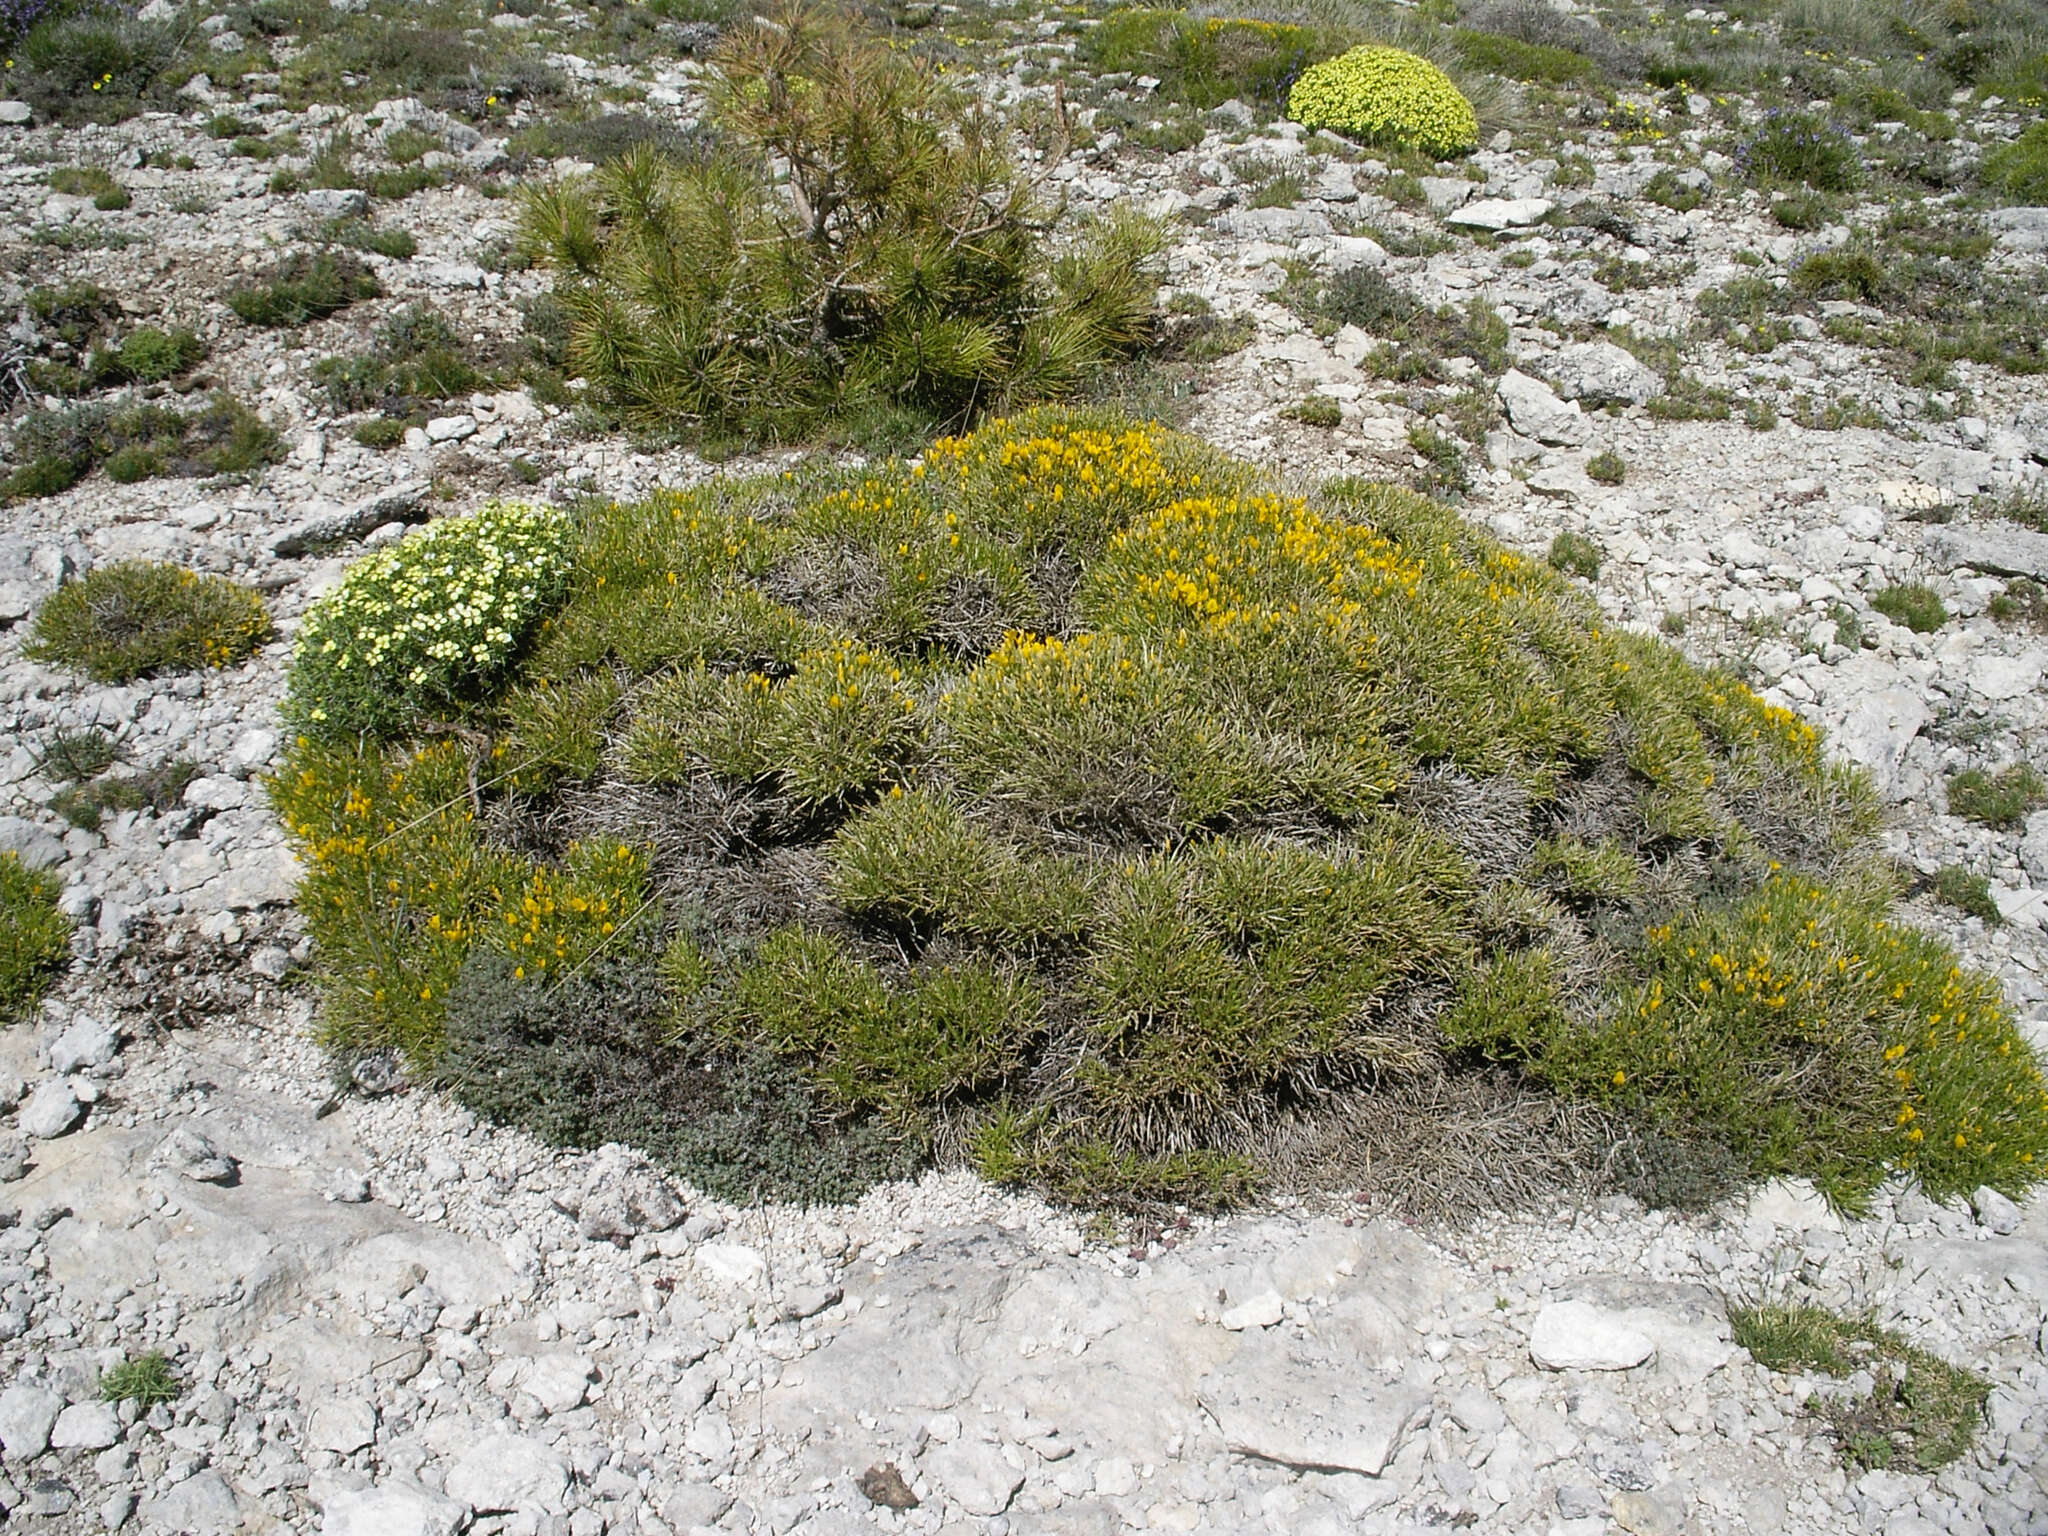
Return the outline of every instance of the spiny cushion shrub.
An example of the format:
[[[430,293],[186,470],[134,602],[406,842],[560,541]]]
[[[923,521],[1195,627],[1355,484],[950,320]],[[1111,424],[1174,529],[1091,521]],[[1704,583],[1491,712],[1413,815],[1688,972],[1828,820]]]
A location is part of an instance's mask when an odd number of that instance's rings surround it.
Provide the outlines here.
[[[1364,45],[1303,71],[1288,93],[1288,116],[1311,129],[1327,129],[1365,142],[1413,148],[1440,160],[1469,153],[1478,147],[1478,122],[1472,106],[1447,75],[1426,60],[1397,48]]]
[[[234,665],[253,652],[272,632],[260,593],[228,579],[156,562],[131,560],[98,567],[81,579],[64,585],[36,611],[25,655],[71,666],[100,682],[117,683],[165,672]]]
[[[26,868],[13,851],[0,853],[0,1021],[11,1021],[27,1011],[50,978],[67,961],[72,923],[57,908],[59,889],[56,879],[43,871]]]
[[[71,488],[98,467],[119,483],[131,483],[152,477],[244,474],[281,457],[282,443],[276,431],[255,412],[224,392],[215,394],[203,407],[189,412],[150,402],[114,406],[97,402],[53,410],[39,408],[22,418],[9,441],[9,455],[17,465],[0,483],[0,498],[48,496]]]
[[[459,1047],[490,1061],[480,1106],[573,1140],[611,1133],[571,1103],[580,1092],[613,1103],[621,1055],[641,1050],[659,1082],[688,1061],[757,1081],[799,1149],[835,1145],[832,1127],[885,1127],[913,1161],[945,1156],[1076,1199],[1223,1202],[1259,1185],[1301,1126],[1353,1146],[1375,1095],[1436,1081],[1533,1083],[1743,1167],[1810,1174],[1848,1202],[1889,1167],[1912,1167],[1933,1189],[2031,1183],[2048,1131],[2035,1062],[1998,1012],[1991,983],[1956,971],[1945,949],[1885,926],[1882,896],[1853,877],[1874,818],[1862,779],[1825,763],[1814,731],[1651,639],[1611,631],[1567,582],[1408,492],[1342,480],[1303,500],[1192,440],[1097,413],[1039,412],[937,443],[919,462],[732,481],[586,512],[560,598],[495,685],[351,737],[303,736],[271,790],[309,870],[300,898],[323,958],[327,1038],[343,1051],[401,1046],[429,1066]],[[597,967],[660,955],[660,1022],[582,1045]],[[518,983],[517,1030],[455,1023],[466,990]],[[1286,1176],[1342,1177],[1336,1152]]]
[[[450,710],[492,681],[553,600],[567,571],[567,528],[552,509],[494,502],[469,515],[436,521],[356,563],[336,590],[313,606],[302,625],[290,674],[287,714],[309,733],[332,736],[368,731],[390,734]]]
[[[1516,1000],[1521,976],[1488,985],[1455,1025],[1467,1040],[1525,1050],[1534,1070],[1559,1085],[1713,1132],[1761,1173],[1802,1173],[1847,1206],[1861,1202],[1889,1167],[1909,1171],[1938,1196],[1968,1191],[1985,1182],[2012,1189],[2037,1180],[2036,1164],[2048,1154],[2048,1099],[2038,1062],[2008,1019],[1995,978],[1963,971],[1946,945],[1885,918],[1896,891],[1880,881],[1824,887],[1801,877],[1778,873],[1748,897],[1651,927],[1636,965],[1643,977],[1620,1016],[1589,1028],[1547,1008],[1523,1009]]]
[[[1009,151],[1008,128],[911,55],[892,50],[836,12],[792,9],[775,25],[731,28],[719,50],[718,148],[688,158],[636,147],[591,177],[539,189],[526,203],[526,238],[560,275],[559,297],[571,317],[570,362],[627,422],[670,430],[691,425],[716,438],[771,439],[801,436],[830,423],[957,420],[987,408],[1069,394],[1102,362],[1132,348],[1147,334],[1154,286],[1146,271],[1160,238],[1154,226],[1129,214],[1106,218],[1057,253],[1040,232],[1047,215]],[[788,187],[776,185],[776,165],[787,166]]]
[[[1737,147],[1735,161],[1738,172],[1753,182],[1765,184],[1801,184],[1823,191],[1847,191],[1860,183],[1863,173],[1861,153],[1845,129],[1822,115],[1812,112],[1772,109],[1757,129]]]

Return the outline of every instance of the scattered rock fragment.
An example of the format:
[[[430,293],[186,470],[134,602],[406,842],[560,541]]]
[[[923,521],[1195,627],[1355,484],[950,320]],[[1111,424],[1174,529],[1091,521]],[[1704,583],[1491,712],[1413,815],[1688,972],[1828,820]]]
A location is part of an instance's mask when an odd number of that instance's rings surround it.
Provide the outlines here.
[[[860,1475],[857,1486],[872,1505],[899,1511],[917,1508],[920,1502],[894,1463],[872,1465]]]
[[[36,1087],[17,1114],[17,1125],[24,1134],[40,1140],[54,1139],[70,1132],[83,1120],[87,1109],[70,1078],[59,1077],[47,1079]]]
[[[188,1124],[179,1126],[161,1142],[152,1157],[152,1165],[198,1182],[230,1184],[236,1180],[238,1164],[234,1158],[223,1151],[205,1134]]]

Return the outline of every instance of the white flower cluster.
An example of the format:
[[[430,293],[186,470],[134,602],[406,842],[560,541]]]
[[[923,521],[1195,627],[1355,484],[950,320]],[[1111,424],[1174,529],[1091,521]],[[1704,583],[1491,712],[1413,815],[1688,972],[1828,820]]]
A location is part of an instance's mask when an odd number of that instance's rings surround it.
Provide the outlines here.
[[[559,591],[569,566],[568,524],[553,508],[493,502],[468,515],[432,523],[353,565],[336,591],[309,610],[295,651],[294,690],[310,724],[348,725],[335,712],[374,715],[453,698],[506,662],[528,627]]]

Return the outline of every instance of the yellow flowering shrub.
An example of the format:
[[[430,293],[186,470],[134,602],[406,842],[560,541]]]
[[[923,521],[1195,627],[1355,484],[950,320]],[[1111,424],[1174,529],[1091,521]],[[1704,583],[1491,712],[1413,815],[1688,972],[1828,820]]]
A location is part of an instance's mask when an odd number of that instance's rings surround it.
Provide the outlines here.
[[[1290,89],[1287,106],[1289,117],[1311,129],[1327,129],[1362,141],[1414,148],[1440,160],[1467,154],[1478,148],[1478,122],[1472,106],[1447,75],[1426,60],[1399,49],[1368,44],[1304,70]]]
[[[272,625],[260,593],[228,579],[151,561],[131,560],[111,563],[59,588],[36,613],[25,652],[30,658],[71,665],[97,681],[113,683],[169,671],[227,667],[240,662],[271,637]]]
[[[1936,1199],[1988,1184],[2019,1195],[2048,1158],[2048,1088],[2033,1052],[2014,1027],[1994,978],[1962,969],[1948,946],[1885,917],[1890,890],[1863,892],[1780,874],[1742,902],[1651,928],[1641,963],[1647,977],[1609,1026],[1575,1038],[1568,1070],[1584,1084],[1713,1124],[1759,1173],[1805,1173],[1838,1199],[1854,1204],[1889,1166],[1912,1172]]]
[[[709,1070],[806,1109],[805,1147],[854,1134],[954,1156],[1074,1198],[1226,1201],[1256,1183],[1261,1152],[1300,1126],[1367,1157],[1337,1096],[1500,1069],[1726,1147],[1749,1168],[1810,1173],[1846,1199],[1898,1166],[1942,1188],[2028,1181],[2034,1063],[1995,1015],[1995,990],[1933,943],[1884,926],[1883,898],[1840,882],[1872,824],[1861,777],[1826,762],[1813,729],[1652,639],[1613,632],[1574,585],[1414,494],[1348,480],[1296,495],[1189,438],[1098,412],[1043,411],[936,443],[919,462],[790,471],[591,511],[576,530],[552,606],[536,592],[527,644],[442,711],[431,746],[341,744],[308,733],[272,790],[309,867],[302,899],[324,959],[330,1038],[438,1055],[444,1014],[483,1021],[519,987],[582,998],[592,956],[626,966],[672,1010],[650,1080]],[[491,1055],[555,1052],[576,1027],[530,999]],[[501,1083],[562,1077],[539,1056]],[[1797,913],[1817,942],[1771,943]]]

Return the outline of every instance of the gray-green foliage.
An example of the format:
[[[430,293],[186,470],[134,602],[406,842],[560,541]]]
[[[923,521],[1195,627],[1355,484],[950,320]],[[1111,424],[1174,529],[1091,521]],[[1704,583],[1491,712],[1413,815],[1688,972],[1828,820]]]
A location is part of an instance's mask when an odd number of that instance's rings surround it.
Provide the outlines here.
[[[719,147],[688,156],[639,145],[589,178],[539,189],[527,200],[525,235],[556,271],[572,321],[571,362],[627,422],[666,427],[692,422],[712,436],[769,439],[806,435],[831,418],[897,412],[932,422],[1072,392],[1097,365],[1137,344],[1149,329],[1153,284],[1145,271],[1159,234],[1136,216],[1109,216],[1057,254],[1040,232],[1046,210],[1011,154],[1006,127],[923,66],[826,13],[790,12],[780,26],[737,29],[720,52]],[[771,181],[771,163],[788,166],[787,197]]]

